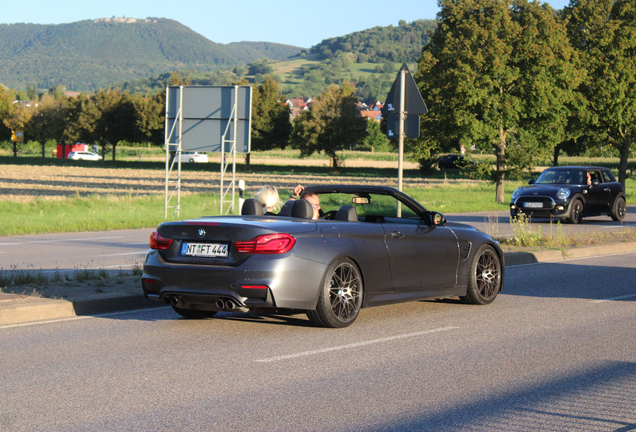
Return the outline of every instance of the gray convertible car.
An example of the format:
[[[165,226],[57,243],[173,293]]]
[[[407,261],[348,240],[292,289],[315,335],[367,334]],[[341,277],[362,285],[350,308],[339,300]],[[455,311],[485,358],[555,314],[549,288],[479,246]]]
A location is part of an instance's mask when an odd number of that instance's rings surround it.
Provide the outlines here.
[[[351,325],[362,308],[414,300],[457,297],[468,303],[484,305],[493,302],[503,286],[504,256],[496,241],[471,226],[447,222],[442,214],[427,210],[412,198],[394,188],[373,186],[329,185],[305,188],[319,195],[321,209],[330,209],[319,219],[312,219],[314,208],[307,200],[288,201],[277,216],[263,215],[260,202],[246,199],[240,216],[220,216],[160,224],[150,237],[150,249],[145,258],[142,281],[145,297],[166,302],[180,315],[190,318],[210,317],[221,311],[304,311],[314,325],[336,328]]]

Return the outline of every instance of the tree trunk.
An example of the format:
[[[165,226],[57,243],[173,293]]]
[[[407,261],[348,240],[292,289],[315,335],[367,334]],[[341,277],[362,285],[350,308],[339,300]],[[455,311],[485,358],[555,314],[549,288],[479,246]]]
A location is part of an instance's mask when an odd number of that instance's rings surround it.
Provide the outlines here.
[[[116,144],[113,144],[112,149],[113,154],[112,156],[112,160],[115,161],[116,159]]]
[[[331,154],[332,162],[332,170],[336,172],[339,167],[339,162],[338,157],[336,152],[334,152]]]
[[[13,149],[14,157],[17,157],[17,143],[15,142],[13,142]]]
[[[45,143],[41,144],[42,146],[42,162],[44,165],[45,161],[45,154],[46,150],[45,147]]]
[[[560,152],[561,148],[561,144],[557,144],[554,148],[553,159],[553,166],[558,166],[558,159]]]
[[[619,173],[619,182],[625,186],[626,182],[627,167],[628,159],[630,151],[631,143],[631,136],[628,134],[624,134],[623,139],[622,145],[619,149],[620,156]]]
[[[251,154],[250,153],[246,153],[245,158],[245,163],[247,172],[248,171],[250,170],[251,156],[250,158]]]
[[[505,157],[506,139],[504,130],[500,127],[499,134],[499,141],[496,147],[496,171],[495,175],[496,191],[496,203],[504,203],[505,201],[504,179]]]

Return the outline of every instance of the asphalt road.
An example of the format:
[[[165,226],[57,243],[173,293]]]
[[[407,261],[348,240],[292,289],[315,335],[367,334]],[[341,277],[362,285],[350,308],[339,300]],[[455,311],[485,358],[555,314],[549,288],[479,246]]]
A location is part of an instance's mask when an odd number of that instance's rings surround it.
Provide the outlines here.
[[[363,310],[353,326],[338,330],[310,327],[304,315],[270,316],[225,313],[208,320],[186,320],[165,308],[31,324],[0,327],[0,431],[174,431],[245,430],[256,431],[408,431],[413,430],[456,431],[572,431],[636,431],[636,253],[581,260],[507,267],[504,291],[491,306],[465,306],[453,300],[406,303]]]
[[[64,272],[87,268],[96,268],[116,271],[121,268],[130,269],[133,265],[142,263],[152,229],[128,230],[17,236],[0,237],[0,268],[6,271],[13,269],[25,269],[42,271],[46,274],[56,272]],[[509,235],[513,232],[509,222],[509,211],[496,212],[467,213],[446,215],[449,221],[470,224],[487,233],[497,236]],[[608,217],[601,217],[585,219],[578,225],[561,224],[564,233],[577,233],[595,231],[615,230],[627,226],[632,227],[636,226],[636,206],[630,205],[627,209],[627,215],[624,223],[614,222]],[[551,225],[549,220],[539,219],[528,225],[533,229],[541,228],[543,233],[549,233],[552,229],[556,233],[556,225]]]

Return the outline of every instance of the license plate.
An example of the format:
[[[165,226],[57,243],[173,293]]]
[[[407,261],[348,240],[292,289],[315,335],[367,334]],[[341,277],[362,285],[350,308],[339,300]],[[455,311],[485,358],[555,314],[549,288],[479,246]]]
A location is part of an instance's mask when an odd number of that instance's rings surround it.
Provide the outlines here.
[[[525,202],[524,205],[525,208],[543,208],[543,203],[539,202]]]
[[[214,257],[228,257],[228,245],[222,244],[210,244],[188,243],[184,243],[182,246],[182,255],[187,256]]]

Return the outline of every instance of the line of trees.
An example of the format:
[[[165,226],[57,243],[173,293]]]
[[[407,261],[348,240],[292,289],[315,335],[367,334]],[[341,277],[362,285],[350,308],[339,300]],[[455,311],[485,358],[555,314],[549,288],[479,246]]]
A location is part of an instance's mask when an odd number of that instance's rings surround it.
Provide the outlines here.
[[[37,104],[26,105],[12,102],[12,96],[0,86],[0,118],[6,127],[0,139],[9,139],[11,130],[23,129],[27,139],[41,143],[43,160],[45,156],[45,143],[50,140],[66,145],[82,142],[99,145],[103,159],[109,151],[115,161],[117,145],[121,142],[145,142],[158,146],[164,146],[165,100],[165,89],[152,96],[131,95],[115,89],[101,90],[92,95],[81,94],[77,97],[67,97],[52,90],[50,94],[42,95]],[[344,82],[342,86],[333,85],[317,98],[313,106],[298,116],[294,122],[290,122],[290,110],[275,78],[268,74],[260,85],[254,85],[252,104],[252,150],[270,150],[290,146],[300,149],[303,155],[324,151],[332,157],[334,169],[340,166],[336,151],[348,148],[386,147],[388,142],[376,123],[360,117],[356,106],[355,87],[351,82]],[[174,72],[167,81],[167,85],[189,85],[191,81]],[[235,83],[242,85],[248,84],[245,80]],[[249,169],[249,154],[245,161]]]
[[[570,142],[571,147],[613,145],[620,154],[619,181],[625,184],[628,156],[633,149],[636,122],[636,3],[632,0],[573,0],[559,15],[547,4],[525,0],[439,0],[438,26],[420,58],[416,80],[430,111],[421,118],[421,139],[410,142],[410,151],[424,160],[432,154],[463,145],[467,148],[473,146],[496,155],[496,167],[478,166],[478,170],[489,175],[496,184],[496,201],[504,202],[504,178],[518,176],[521,170],[532,166],[535,159],[554,153],[555,163],[563,143]]]

